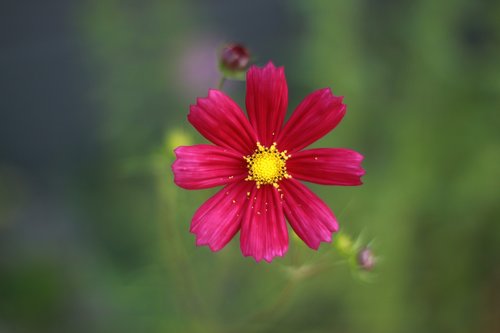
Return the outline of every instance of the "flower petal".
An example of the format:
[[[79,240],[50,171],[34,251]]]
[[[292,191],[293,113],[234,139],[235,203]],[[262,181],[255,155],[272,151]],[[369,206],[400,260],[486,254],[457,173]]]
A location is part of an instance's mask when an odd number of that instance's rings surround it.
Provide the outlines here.
[[[247,207],[242,222],[240,236],[240,244],[241,250],[244,256],[252,256],[258,262],[263,259],[270,263],[275,256],[282,256],[288,251],[288,231],[283,213],[282,202],[276,189],[272,186],[268,185],[264,185],[259,190],[255,186],[249,196],[250,203]]]
[[[188,117],[189,122],[206,138],[218,146],[233,149],[244,155],[248,154],[254,150],[256,145],[256,134],[244,114],[236,103],[229,97],[220,91],[211,89],[206,98],[197,98],[197,105],[191,105]]]
[[[325,88],[314,92],[309,95],[300,103],[283,129],[277,140],[279,149],[291,152],[296,152],[318,140],[336,127],[343,117],[345,113],[346,107],[342,102],[343,98],[334,96],[329,88]]]
[[[365,172],[360,164],[363,159],[362,155],[355,151],[347,149],[321,148],[301,151],[293,154],[291,158],[287,161],[287,170],[294,178],[314,183],[329,185],[342,185],[347,186],[362,185],[361,178]]]
[[[174,182],[179,186],[186,189],[201,189],[224,185],[237,181],[240,181],[245,178],[247,174],[247,170],[245,162],[241,155],[229,149],[211,145],[202,144],[198,145],[177,147],[174,151],[177,158],[172,167],[174,175]]]
[[[288,104],[288,89],[283,67],[276,68],[271,61],[263,68],[252,66],[247,73],[246,109],[249,116],[250,122],[256,131],[258,139],[263,146],[270,146],[276,140],[282,127]]]
[[[293,179],[289,179],[280,183],[280,186],[283,192],[284,208],[285,215],[296,234],[311,248],[318,249],[321,242],[330,242],[332,233],[338,231],[338,225],[335,217],[330,209],[325,203],[303,184]]]
[[[240,228],[241,216],[248,202],[246,193],[248,192],[253,184],[248,182],[237,182],[228,185],[222,189],[209,199],[196,211],[192,220],[190,231],[196,235],[196,246],[207,245],[213,251],[217,251],[221,249],[230,241]]]

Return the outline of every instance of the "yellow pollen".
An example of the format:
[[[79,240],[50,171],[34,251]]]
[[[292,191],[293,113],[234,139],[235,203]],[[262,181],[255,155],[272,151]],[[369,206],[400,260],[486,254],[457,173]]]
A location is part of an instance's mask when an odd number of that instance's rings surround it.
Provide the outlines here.
[[[251,181],[255,181],[258,189],[262,185],[272,185],[277,189],[279,186],[278,182],[284,178],[292,178],[287,172],[286,165],[286,160],[292,155],[287,155],[287,151],[280,152],[276,148],[276,143],[274,143],[269,147],[264,147],[257,141],[257,148],[252,155],[246,156],[243,157],[247,163],[248,171],[248,177],[244,180]]]

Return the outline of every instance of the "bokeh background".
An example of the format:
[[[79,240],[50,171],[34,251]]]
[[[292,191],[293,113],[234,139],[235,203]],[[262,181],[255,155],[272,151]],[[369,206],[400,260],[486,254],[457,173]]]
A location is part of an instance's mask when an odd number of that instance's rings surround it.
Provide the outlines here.
[[[500,332],[500,2],[492,0],[350,1],[125,1],[111,0],[1,1],[0,15],[0,333],[35,332],[312,332]],[[289,256],[266,265],[241,256],[237,240],[215,255],[206,247],[196,248],[188,227],[194,210],[214,191],[188,192],[174,187],[170,167],[174,145],[204,141],[185,121],[189,105],[217,84],[216,50],[227,41],[240,41],[249,47],[257,65],[271,60],[286,68],[290,94],[290,112],[306,94],[320,87],[331,87],[336,95],[344,95],[349,111],[339,127],[316,145],[353,148],[364,153],[367,173],[362,188],[312,186],[337,214],[343,232],[370,243],[380,260],[368,281],[359,278],[329,244],[316,253],[293,240]],[[291,286],[289,269],[316,262],[325,253],[334,266]],[[224,88],[240,105],[244,105],[244,83],[229,83]]]

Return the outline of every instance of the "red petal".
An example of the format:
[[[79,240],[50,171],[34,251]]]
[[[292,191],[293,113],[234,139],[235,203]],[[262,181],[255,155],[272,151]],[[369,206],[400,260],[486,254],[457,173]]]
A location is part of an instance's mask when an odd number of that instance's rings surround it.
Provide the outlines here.
[[[283,192],[284,210],[287,219],[295,232],[310,248],[317,249],[321,242],[330,242],[332,233],[338,231],[338,225],[334,215],[330,209],[325,203],[303,184],[293,179],[289,179],[280,183],[280,186]]]
[[[244,159],[237,153],[232,150],[212,145],[196,145],[192,146],[187,146],[179,147],[174,150],[177,158],[172,167],[174,175],[174,182],[179,186],[186,189],[203,189],[223,185],[237,181],[240,181],[247,176],[247,170]]]
[[[275,142],[283,123],[288,103],[288,89],[283,67],[277,68],[270,62],[263,68],[252,66],[247,73],[246,108],[249,116],[250,122],[257,132],[257,136],[261,144],[265,146],[270,146]]]
[[[287,150],[290,152],[296,152],[318,140],[336,127],[343,117],[345,113],[346,107],[342,102],[342,97],[337,97],[332,94],[330,88],[325,88],[314,92],[309,95],[300,103],[283,129],[277,141],[280,150]]]
[[[293,154],[286,164],[288,171],[294,178],[314,183],[329,185],[343,185],[347,186],[362,185],[361,178],[365,172],[361,167],[362,155],[352,150],[345,149],[323,148],[315,149],[301,151]]]
[[[211,89],[206,98],[197,98],[197,105],[191,105],[188,117],[189,122],[206,138],[218,146],[233,149],[244,155],[246,155],[255,149],[256,139],[255,133],[244,114],[236,103],[230,98],[220,91]]]
[[[196,246],[207,245],[213,251],[217,251],[223,248],[233,237],[240,228],[241,215],[248,202],[246,193],[251,189],[252,183],[248,182],[236,182],[225,187],[204,203],[196,212],[192,220],[190,231],[196,235]]]
[[[275,256],[282,256],[288,251],[288,232],[283,212],[282,204],[277,190],[268,184],[258,189],[254,187],[250,195],[250,203],[247,207],[242,222],[240,236],[240,244],[241,250],[244,256],[252,256],[258,262],[263,259],[270,263]]]

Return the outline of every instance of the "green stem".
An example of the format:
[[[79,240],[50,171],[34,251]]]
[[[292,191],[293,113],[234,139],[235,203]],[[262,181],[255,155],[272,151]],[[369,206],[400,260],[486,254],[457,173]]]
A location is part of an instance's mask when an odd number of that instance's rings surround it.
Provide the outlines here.
[[[177,303],[184,313],[189,313],[194,315],[199,318],[206,318],[206,312],[205,305],[200,293],[200,289],[194,276],[188,255],[181,241],[181,236],[178,229],[175,226],[175,215],[172,214],[180,204],[181,200],[178,195],[177,190],[173,185],[172,181],[167,178],[163,172],[158,172],[159,179],[157,181],[158,186],[157,189],[161,204],[158,209],[158,217],[159,221],[158,225],[160,228],[159,233],[166,238],[162,244],[167,267],[172,273],[176,286],[175,290]],[[167,160],[165,164],[169,164],[172,162]]]
[[[299,280],[294,279],[290,279],[285,285],[274,301],[270,305],[251,315],[243,322],[227,328],[224,332],[253,332],[257,330],[261,330],[272,325],[273,320],[274,321],[282,315],[293,294]]]
[[[221,76],[221,77],[218,83],[217,88],[218,90],[222,90],[223,87],[226,80],[225,76]]]

